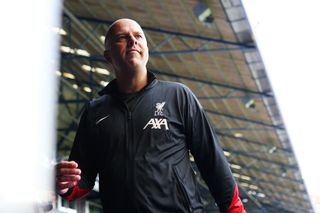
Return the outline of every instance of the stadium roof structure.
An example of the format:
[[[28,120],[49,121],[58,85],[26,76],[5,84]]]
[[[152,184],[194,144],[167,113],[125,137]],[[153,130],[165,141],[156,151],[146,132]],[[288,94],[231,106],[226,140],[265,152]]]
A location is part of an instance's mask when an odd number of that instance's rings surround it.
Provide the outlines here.
[[[248,212],[266,212],[270,213],[289,212],[313,212],[310,200],[295,157],[268,78],[264,64],[257,47],[244,9],[240,0],[117,0],[113,1],[93,0],[64,0],[61,28],[56,29],[61,36],[61,66],[56,75],[60,76],[57,139],[58,154],[62,158],[68,155],[72,144],[83,104],[97,96],[97,92],[114,78],[111,66],[107,64],[103,57],[104,46],[103,41],[108,26],[116,19],[125,17],[134,19],[140,23],[145,32],[148,42],[150,58],[147,68],[156,74],[158,79],[181,82],[191,88],[204,108],[214,127],[234,175],[239,185],[241,197]],[[208,212],[219,212],[206,186],[198,174],[199,189]]]

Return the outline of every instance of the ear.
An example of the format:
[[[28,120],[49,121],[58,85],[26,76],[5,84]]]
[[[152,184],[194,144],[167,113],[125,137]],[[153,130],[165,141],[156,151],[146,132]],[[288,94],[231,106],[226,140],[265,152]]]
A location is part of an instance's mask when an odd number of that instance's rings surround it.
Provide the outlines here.
[[[110,51],[109,50],[105,50],[104,53],[104,57],[108,63],[112,64],[112,61],[110,55]]]

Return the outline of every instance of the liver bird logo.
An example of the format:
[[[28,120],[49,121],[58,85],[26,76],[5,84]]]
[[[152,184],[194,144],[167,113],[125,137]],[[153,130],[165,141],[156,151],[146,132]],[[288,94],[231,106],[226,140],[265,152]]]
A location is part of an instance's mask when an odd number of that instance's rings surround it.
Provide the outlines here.
[[[160,103],[156,103],[156,107],[155,116],[162,116],[163,114],[163,108],[166,102],[162,102]]]

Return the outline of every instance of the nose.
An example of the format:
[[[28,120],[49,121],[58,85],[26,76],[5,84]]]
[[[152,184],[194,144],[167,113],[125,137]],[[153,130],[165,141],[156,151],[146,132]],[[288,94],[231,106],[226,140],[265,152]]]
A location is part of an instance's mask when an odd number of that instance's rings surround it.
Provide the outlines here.
[[[133,45],[137,44],[137,40],[134,35],[129,35],[128,44],[130,46],[135,46]]]

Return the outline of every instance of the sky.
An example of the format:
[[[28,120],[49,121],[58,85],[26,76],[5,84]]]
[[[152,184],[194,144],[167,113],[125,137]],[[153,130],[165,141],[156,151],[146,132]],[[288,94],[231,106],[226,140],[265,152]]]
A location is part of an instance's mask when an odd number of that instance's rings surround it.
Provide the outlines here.
[[[320,133],[320,58],[319,49],[320,51],[320,12],[320,1],[316,0],[243,0],[242,2],[247,14],[256,42],[265,65],[266,71],[270,81],[288,133],[296,157],[315,210],[320,213],[320,168],[318,165],[320,162],[320,141],[318,133]]]

